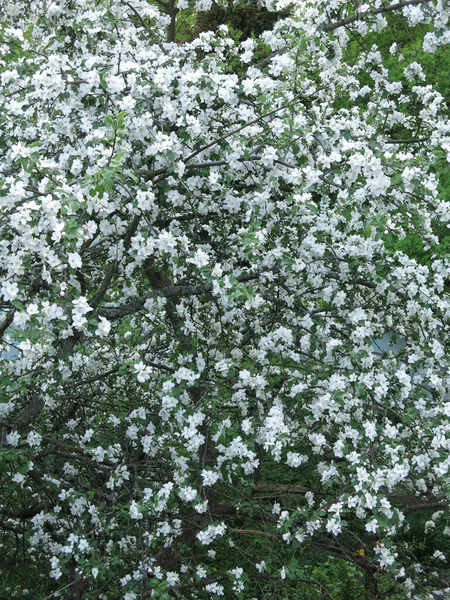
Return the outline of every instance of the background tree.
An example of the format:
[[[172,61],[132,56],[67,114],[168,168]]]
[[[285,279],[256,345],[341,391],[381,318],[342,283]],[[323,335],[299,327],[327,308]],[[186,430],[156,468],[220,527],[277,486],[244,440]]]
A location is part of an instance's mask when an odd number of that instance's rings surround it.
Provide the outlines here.
[[[10,2],[1,1],[0,158],[2,342],[5,350],[17,347],[17,357],[1,360],[2,421],[0,527],[8,559],[2,572],[4,597],[126,598],[348,598],[350,594],[403,599],[450,586],[448,579],[450,366],[447,333],[450,303],[446,289],[450,263],[440,244],[450,216],[448,198],[449,122],[444,87],[433,86],[415,54],[400,56],[394,39],[387,54],[376,46],[390,37],[387,27],[406,27],[426,52],[446,53],[448,10],[441,2],[414,1],[357,5],[343,1],[303,3],[289,7],[290,14],[257,36],[237,41],[224,24],[187,42],[177,42],[177,23],[210,4],[107,0]],[[377,355],[372,344],[389,332],[392,350]],[[286,10],[282,3],[265,8]]]

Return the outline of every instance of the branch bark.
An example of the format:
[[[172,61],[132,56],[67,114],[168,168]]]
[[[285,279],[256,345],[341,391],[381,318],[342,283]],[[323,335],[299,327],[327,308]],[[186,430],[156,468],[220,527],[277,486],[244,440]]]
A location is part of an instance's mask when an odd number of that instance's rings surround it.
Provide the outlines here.
[[[350,16],[335,22],[329,24],[323,27],[323,31],[330,32],[353,23],[361,18],[361,16],[368,13],[359,13],[358,10],[364,3],[362,3],[356,7],[356,13]],[[408,0],[404,1],[401,1],[395,4],[381,7],[370,11],[373,14],[380,14],[396,10],[404,7],[424,4],[429,2],[432,0]]]
[[[0,342],[3,336],[3,335],[11,323],[13,322],[16,309],[11,309],[8,313],[3,321],[0,325]]]
[[[212,291],[213,285],[209,283],[202,285],[171,285],[157,289],[152,291],[144,297],[131,299],[130,303],[115,307],[106,307],[101,309],[100,314],[110,320],[116,320],[135,313],[141,310],[148,299],[160,297],[170,298],[188,296],[196,296],[206,294]],[[257,279],[258,274],[250,274],[236,278],[239,283],[248,282]]]
[[[262,493],[266,494],[269,493],[273,495],[300,494],[302,495],[310,491],[309,488],[299,485],[280,485],[262,484],[258,484],[255,488],[254,494],[258,493]]]

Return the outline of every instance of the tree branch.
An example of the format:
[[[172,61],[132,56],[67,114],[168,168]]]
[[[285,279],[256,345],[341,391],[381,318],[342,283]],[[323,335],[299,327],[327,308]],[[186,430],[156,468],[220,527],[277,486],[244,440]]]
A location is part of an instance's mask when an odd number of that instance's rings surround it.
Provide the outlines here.
[[[13,308],[8,313],[3,321],[0,325],[0,340],[1,340],[6,330],[13,321],[16,310],[17,309]]]
[[[273,115],[296,104],[302,100],[303,96],[297,98],[291,102],[266,113],[241,126],[203,146],[189,155],[186,160],[187,162],[204,151],[225,140],[229,137],[236,134],[240,132],[246,128],[260,121],[265,118]]]
[[[378,8],[371,11],[369,11],[373,14],[380,14],[392,11],[408,6],[418,5],[430,2],[432,0],[407,0],[405,1],[401,1],[395,4],[390,5]],[[335,22],[329,24],[323,27],[323,31],[328,32],[332,31],[350,24],[360,19],[362,15],[367,13],[359,13],[358,10],[364,3],[361,4],[356,7],[356,13],[350,16]]]
[[[300,494],[304,494],[310,491],[309,488],[299,485],[280,485],[262,484],[258,484],[255,488],[254,493],[270,493],[273,495]]]
[[[252,536],[265,537],[270,539],[281,540],[281,535],[273,533],[256,530],[239,529],[229,528],[230,533],[247,536]]]
[[[152,37],[153,40],[163,52],[165,52],[163,47],[160,41],[155,37],[155,33],[154,32],[145,22],[141,16],[138,12],[129,2],[125,2],[125,4],[134,14],[136,16],[143,27]],[[161,5],[165,7],[167,6],[161,2],[157,3]]]
[[[131,299],[130,303],[115,307],[105,307],[101,309],[100,314],[104,316],[109,320],[116,320],[135,313],[142,309],[146,301],[152,298],[161,297],[170,298],[188,296],[196,296],[206,294],[212,291],[213,285],[210,283],[202,285],[172,285],[153,290],[144,297]],[[259,273],[239,276],[236,280],[240,283],[251,281],[257,279]]]
[[[117,269],[117,265],[114,260],[108,267],[98,290],[95,295],[89,303],[92,308],[96,309],[103,299],[108,289],[112,279]],[[141,216],[137,214],[131,223],[124,237],[123,242],[124,249],[128,249],[131,243],[132,238],[138,228]]]
[[[393,144],[405,144],[422,143],[427,141],[431,138],[429,137],[417,137],[419,138],[401,139],[392,139],[386,140],[386,143]]]

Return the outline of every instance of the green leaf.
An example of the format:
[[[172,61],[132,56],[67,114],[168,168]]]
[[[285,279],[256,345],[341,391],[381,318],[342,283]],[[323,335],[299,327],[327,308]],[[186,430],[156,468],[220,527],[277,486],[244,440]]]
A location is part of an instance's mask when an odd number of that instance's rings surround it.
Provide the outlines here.
[[[22,302],[19,300],[12,300],[11,303],[15,308],[21,311],[25,310],[24,309],[24,306]]]

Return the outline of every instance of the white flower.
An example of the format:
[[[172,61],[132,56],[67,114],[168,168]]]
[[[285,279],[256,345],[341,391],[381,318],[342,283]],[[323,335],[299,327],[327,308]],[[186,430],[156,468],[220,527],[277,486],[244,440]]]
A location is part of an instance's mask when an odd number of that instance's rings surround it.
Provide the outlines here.
[[[365,527],[366,531],[376,533],[378,528],[378,521],[375,519],[373,519],[365,525]]]
[[[112,75],[109,75],[107,80],[108,86],[108,90],[113,93],[118,93],[124,90],[126,86],[124,79],[120,76],[116,76],[111,74]]]
[[[204,502],[197,504],[194,507],[197,513],[198,512],[200,514],[206,513],[206,512],[208,508],[208,502],[206,499]]]
[[[100,337],[104,338],[107,337],[111,329],[111,324],[107,319],[103,317],[99,317],[99,320],[97,328],[95,333]]]
[[[254,429],[253,428],[252,423],[250,419],[244,419],[242,422],[241,427],[244,433],[248,435],[249,434],[253,433]]]
[[[366,436],[372,441],[376,438],[377,434],[376,428],[376,424],[374,422],[366,421],[363,425],[364,427]]]
[[[205,266],[209,264],[209,255],[201,249],[197,249],[196,253],[193,258],[189,258],[188,257],[187,262],[194,264],[197,268],[200,268]]]
[[[368,187],[371,193],[376,197],[385,194],[391,183],[389,177],[384,174],[385,173],[379,172],[381,173],[374,174],[368,181]]]
[[[137,520],[143,519],[143,514],[144,513],[140,512],[138,504],[134,501],[132,501],[130,505],[129,512],[131,518]]]
[[[205,487],[214,485],[220,478],[220,474],[211,470],[203,470],[202,473],[203,484]]]
[[[119,104],[121,110],[126,111],[132,111],[136,104],[136,100],[131,96],[130,95],[123,97],[123,98]]]
[[[237,567],[229,571],[229,574],[234,575],[236,579],[240,579],[242,577],[243,573],[243,568],[239,567]]]
[[[185,367],[180,367],[174,374],[175,381],[176,380],[178,384],[182,381],[186,381],[191,384],[195,382],[195,380],[199,378],[200,374],[193,371]]]
[[[18,284],[15,282],[9,282],[11,281],[3,283],[3,284],[0,290],[0,292],[5,301],[11,301],[17,298],[17,297],[19,293]]]
[[[426,15],[421,6],[404,6],[402,11],[404,16],[408,17],[408,21],[411,26],[415,26],[420,23],[426,19]]]
[[[197,495],[197,491],[193,488],[189,486],[184,486],[186,487],[181,488],[179,492],[179,496],[181,500],[188,502],[194,501]]]
[[[266,569],[266,564],[264,560],[262,560],[261,563],[256,563],[255,566],[259,573],[263,573]]]
[[[178,243],[177,238],[170,232],[166,231],[162,231],[159,235],[157,242],[158,247],[161,252],[166,252],[171,254],[175,252],[175,249]]]
[[[216,537],[220,537],[224,535],[227,527],[224,523],[221,523],[217,525],[210,525],[204,530],[199,532],[196,537],[204,545],[210,545],[214,541]]]
[[[77,299],[73,300],[72,304],[74,305],[73,314],[78,314],[83,315],[93,310],[89,305],[86,298],[87,297],[81,296]]]
[[[58,557],[54,556],[50,559],[51,566],[50,577],[56,580],[58,580],[62,575],[62,571],[59,566],[60,564]]]
[[[326,526],[326,530],[334,535],[337,535],[342,532],[342,526],[339,520],[335,519],[336,518],[332,518],[327,521]]]
[[[39,313],[39,308],[37,304],[32,303],[28,305],[26,310],[29,316],[30,315],[35,315]]]
[[[137,373],[137,380],[142,383],[146,382],[150,377],[151,372],[151,368],[147,366],[146,367],[142,361],[141,362],[134,364],[134,368],[136,373]]]
[[[307,462],[308,458],[307,456],[292,452],[288,452],[287,454],[287,458],[286,463],[287,464],[292,467],[298,467],[306,462]]]
[[[207,573],[206,569],[200,566],[199,565],[196,569],[196,573],[197,577],[201,578],[205,578],[207,574]]]
[[[215,582],[216,583],[208,584],[204,587],[210,594],[214,594],[218,596],[223,596],[224,594],[224,587]]]
[[[425,524],[424,528],[425,532],[425,533],[429,533],[432,530],[436,528],[436,523],[432,520],[428,520]]]
[[[76,252],[72,253],[68,253],[68,262],[71,268],[77,269],[82,267],[82,260],[80,255]]]
[[[424,52],[434,53],[437,49],[439,45],[439,42],[437,37],[434,32],[430,32],[425,35],[423,42],[423,48]]]
[[[132,440],[136,440],[138,437],[139,428],[135,425],[131,425],[127,428],[126,433],[127,437]]]
[[[221,264],[220,263],[216,263],[213,268],[211,273],[213,277],[217,277],[217,278],[221,277],[223,273],[223,269]]]
[[[175,585],[179,582],[180,578],[178,574],[174,572],[170,572],[170,571],[166,573],[166,580],[169,588],[170,587]]]
[[[42,436],[36,432],[32,431],[28,434],[27,438],[27,442],[30,447],[39,447],[41,444],[42,440]]]
[[[12,446],[17,447],[21,436],[17,431],[10,432],[12,433],[7,434],[6,439],[7,443]]]
[[[70,168],[71,173],[75,175],[76,176],[82,171],[83,165],[82,161],[80,159],[76,158],[77,159],[74,159]]]

